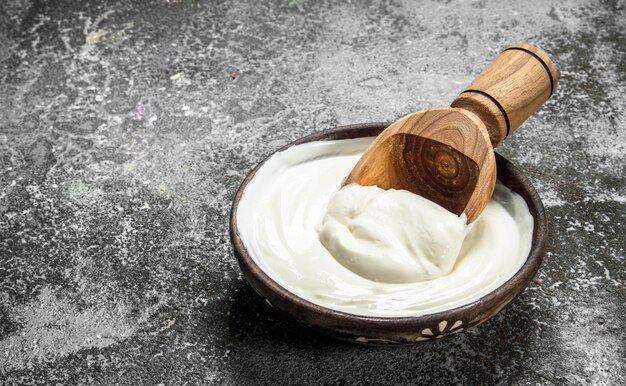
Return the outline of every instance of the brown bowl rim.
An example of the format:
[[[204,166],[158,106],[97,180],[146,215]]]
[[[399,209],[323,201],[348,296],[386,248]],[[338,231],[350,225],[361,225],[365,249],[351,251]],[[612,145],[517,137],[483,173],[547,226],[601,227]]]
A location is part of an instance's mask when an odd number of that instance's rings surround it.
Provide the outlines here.
[[[335,310],[318,305],[302,298],[283,287],[268,276],[255,262],[249,254],[238,232],[237,221],[237,208],[245,189],[256,173],[270,157],[293,146],[308,142],[346,139],[375,136],[387,127],[390,123],[378,122],[342,126],[308,135],[290,143],[271,153],[255,166],[242,182],[235,195],[230,214],[230,235],[236,257],[245,277],[255,290],[259,293],[270,303],[300,322],[344,339],[351,339],[362,335],[375,340],[378,336],[384,344],[387,336],[415,332],[424,326],[436,326],[443,321],[462,321],[462,326],[466,328],[482,323],[496,314],[518,296],[535,276],[542,262],[547,244],[547,221],[543,205],[538,194],[529,180],[520,169],[502,156],[496,153],[498,179],[506,186],[523,197],[527,204],[534,221],[531,250],[525,262],[513,276],[500,286],[482,297],[468,304],[430,314],[415,316],[387,317],[363,316]],[[445,324],[444,329],[434,334],[438,337],[459,331],[446,330]]]

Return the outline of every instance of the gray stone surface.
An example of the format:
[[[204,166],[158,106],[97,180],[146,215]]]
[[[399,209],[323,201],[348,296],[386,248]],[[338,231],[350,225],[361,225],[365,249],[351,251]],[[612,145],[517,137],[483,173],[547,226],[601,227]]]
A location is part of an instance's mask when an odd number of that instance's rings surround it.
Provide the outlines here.
[[[297,0],[247,2],[163,0],[149,2],[2,0],[0,4],[0,383],[36,383],[173,384],[186,383],[264,384],[363,383],[392,384],[626,384],[624,257],[626,109],[626,7],[623,1],[460,1],[426,2],[399,1],[338,3]],[[228,239],[228,208],[239,183],[255,164],[278,147],[301,136],[342,124],[392,120],[414,110],[446,105],[504,46],[518,42],[533,42],[550,53],[562,75],[557,94],[498,150],[526,171],[542,196],[550,219],[550,246],[538,285],[531,285],[513,304],[488,323],[448,339],[409,348],[365,348],[337,342],[302,328],[267,306],[242,279]]]

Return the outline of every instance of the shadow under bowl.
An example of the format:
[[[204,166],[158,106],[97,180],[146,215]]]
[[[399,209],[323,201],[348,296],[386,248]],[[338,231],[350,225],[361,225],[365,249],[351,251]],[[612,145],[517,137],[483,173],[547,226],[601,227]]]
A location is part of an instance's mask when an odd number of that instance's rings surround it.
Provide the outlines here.
[[[534,277],[539,268],[545,253],[547,242],[547,223],[543,205],[534,187],[522,171],[503,157],[496,153],[497,171],[497,179],[524,199],[534,220],[534,225],[531,249],[522,267],[508,280],[499,287],[477,300],[462,306],[439,312],[420,316],[398,317],[376,317],[356,315],[330,309],[305,300],[281,286],[269,277],[253,260],[238,232],[237,221],[237,208],[247,184],[253,179],[257,171],[271,155],[255,167],[248,175],[239,188],[233,202],[230,218],[230,234],[235,254],[244,276],[253,288],[272,305],[300,323],[336,338],[362,344],[379,345],[411,344],[423,342],[457,333],[486,321],[495,315],[518,296]],[[292,146],[315,141],[337,140],[376,136],[388,126],[385,122],[345,126],[324,131],[304,137],[285,146],[274,153],[279,152]]]

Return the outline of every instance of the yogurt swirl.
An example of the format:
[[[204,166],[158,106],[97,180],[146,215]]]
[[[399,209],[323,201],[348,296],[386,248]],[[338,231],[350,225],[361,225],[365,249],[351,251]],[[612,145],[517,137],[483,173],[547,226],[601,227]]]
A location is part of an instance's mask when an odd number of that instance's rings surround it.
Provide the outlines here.
[[[323,221],[330,201],[338,191],[344,177],[349,173],[373,138],[360,138],[348,140],[312,142],[294,146],[269,158],[246,187],[236,213],[239,233],[252,258],[266,274],[283,287],[305,300],[332,309],[358,315],[384,317],[414,316],[434,313],[471,303],[497,288],[515,274],[524,263],[531,248],[533,220],[523,199],[498,182],[493,197],[482,214],[472,225],[462,243],[449,273],[433,271],[435,278],[412,281],[410,273],[403,277],[396,277],[392,270],[387,273],[393,276],[364,277],[338,261],[321,242],[317,232],[324,229]],[[374,271],[377,263],[372,260]]]

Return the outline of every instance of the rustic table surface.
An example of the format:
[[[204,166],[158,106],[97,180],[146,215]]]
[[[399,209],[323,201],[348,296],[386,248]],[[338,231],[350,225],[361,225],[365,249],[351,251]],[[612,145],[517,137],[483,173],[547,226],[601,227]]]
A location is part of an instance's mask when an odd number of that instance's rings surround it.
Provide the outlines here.
[[[626,6],[624,1],[519,1],[365,2],[160,0],[151,2],[2,0],[0,4],[0,383],[58,383],[153,384],[208,383],[231,384],[400,383],[531,384],[626,384],[624,263],[626,202]],[[546,259],[534,283],[495,319],[463,333],[431,344],[400,348],[366,348],[332,340],[299,326],[268,306],[242,278],[227,235],[230,202],[248,170],[273,150],[304,135],[345,124],[393,120],[411,111],[449,104],[470,80],[506,45],[521,42],[534,43],[549,52],[561,73],[558,93],[497,150],[525,170],[542,197],[550,220],[550,240]]]

